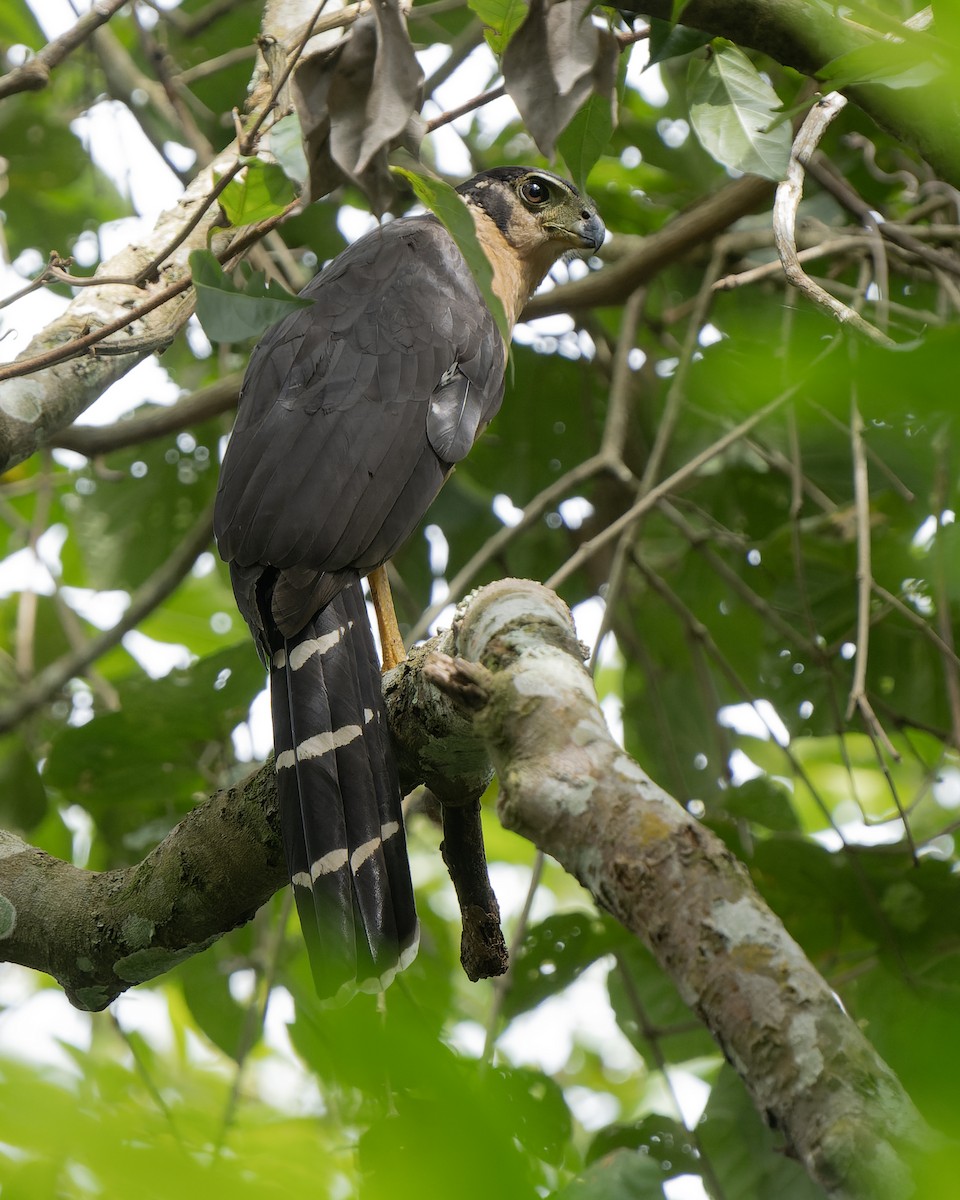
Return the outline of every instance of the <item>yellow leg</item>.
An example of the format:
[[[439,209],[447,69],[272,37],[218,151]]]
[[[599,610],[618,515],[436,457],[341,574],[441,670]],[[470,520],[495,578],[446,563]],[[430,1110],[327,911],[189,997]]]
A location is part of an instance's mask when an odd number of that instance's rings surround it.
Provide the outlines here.
[[[383,655],[383,672],[390,670],[406,657],[405,650],[397,621],[385,564],[370,573],[367,577],[372,599],[377,616]]]

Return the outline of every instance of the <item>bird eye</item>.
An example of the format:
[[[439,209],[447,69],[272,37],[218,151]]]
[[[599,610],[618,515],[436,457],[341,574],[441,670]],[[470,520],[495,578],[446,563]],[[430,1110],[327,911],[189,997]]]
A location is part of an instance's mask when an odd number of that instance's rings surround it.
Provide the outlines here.
[[[529,204],[538,206],[546,203],[549,197],[549,191],[545,184],[535,179],[528,179],[522,185],[520,189],[520,195],[522,200]]]

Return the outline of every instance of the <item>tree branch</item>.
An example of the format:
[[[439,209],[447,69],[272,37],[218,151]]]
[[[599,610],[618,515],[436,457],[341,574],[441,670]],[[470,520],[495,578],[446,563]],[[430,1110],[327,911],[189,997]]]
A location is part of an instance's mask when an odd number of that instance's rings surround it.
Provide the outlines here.
[[[107,22],[128,0],[100,0],[81,16],[73,26],[58,38],[52,41],[21,66],[0,77],[0,100],[16,92],[41,90],[49,84],[50,72],[87,39],[97,29]]]
[[[585,668],[569,611],[553,594],[535,584],[507,580],[482,589],[461,614],[456,636],[462,661],[456,663],[460,676],[476,676],[491,698],[475,719],[500,777],[499,814],[504,825],[531,840],[579,879],[597,900],[646,945],[743,1078],[759,1111],[785,1134],[792,1150],[830,1195],[849,1197],[908,1196],[913,1191],[906,1158],[931,1137],[906,1093],[752,885],[747,874],[723,843],[654,783],[611,738]]]

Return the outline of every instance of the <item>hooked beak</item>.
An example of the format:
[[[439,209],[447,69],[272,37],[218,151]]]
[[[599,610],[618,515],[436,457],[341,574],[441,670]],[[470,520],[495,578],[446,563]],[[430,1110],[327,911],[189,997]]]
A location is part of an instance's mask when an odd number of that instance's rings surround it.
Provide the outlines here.
[[[589,212],[585,210],[580,220],[573,225],[571,232],[580,239],[584,249],[595,252],[602,246],[605,235],[605,226],[598,214]]]

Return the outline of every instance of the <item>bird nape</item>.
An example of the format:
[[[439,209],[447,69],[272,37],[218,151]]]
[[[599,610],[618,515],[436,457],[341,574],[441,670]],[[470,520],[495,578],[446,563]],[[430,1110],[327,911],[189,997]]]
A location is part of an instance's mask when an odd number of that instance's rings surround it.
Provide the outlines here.
[[[237,420],[222,464],[214,529],[220,552],[229,565],[238,606],[270,671],[276,767],[285,853],[316,986],[321,998],[345,999],[356,990],[381,991],[417,953],[418,924],[406,850],[399,783],[381,691],[379,667],[360,579],[388,560],[414,531],[451,469],[468,451],[501,406],[506,355],[504,340],[454,240],[432,214],[397,219],[360,238],[323,269],[300,294],[313,302],[270,328],[253,351],[241,391]],[[503,166],[477,175],[457,189],[475,220],[478,238],[493,268],[493,285],[511,326],[553,263],[570,251],[596,251],[605,230],[592,202],[548,170]]]

